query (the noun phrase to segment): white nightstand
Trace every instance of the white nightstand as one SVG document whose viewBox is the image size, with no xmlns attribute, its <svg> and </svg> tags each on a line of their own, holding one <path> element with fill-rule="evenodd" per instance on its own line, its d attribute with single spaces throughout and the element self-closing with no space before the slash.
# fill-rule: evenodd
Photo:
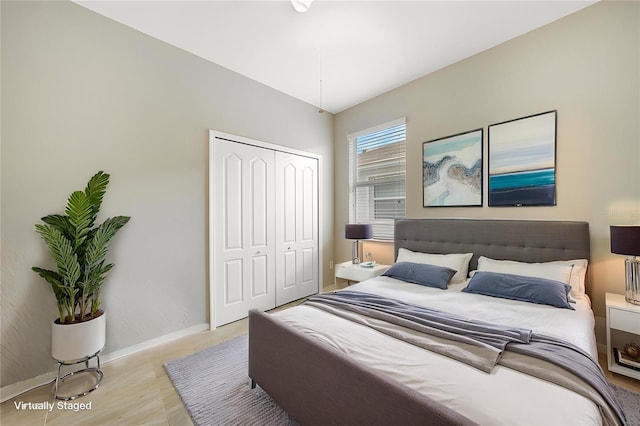
<svg viewBox="0 0 640 426">
<path fill-rule="evenodd" d="M 390 268 L 390 265 L 377 264 L 373 267 L 363 267 L 359 264 L 354 264 L 350 261 L 335 265 L 335 272 L 334 283 L 335 285 L 338 278 L 356 282 L 363 281 L 380 275 Z"/>
<path fill-rule="evenodd" d="M 640 346 L 640 306 L 626 302 L 624 296 L 618 294 L 606 293 L 606 314 L 607 336 L 607 359 L 609 371 L 635 378 L 640 380 L 640 371 L 620 365 L 615 361 L 614 352 L 614 348 L 622 349 L 625 343 L 634 343 Z"/>
</svg>

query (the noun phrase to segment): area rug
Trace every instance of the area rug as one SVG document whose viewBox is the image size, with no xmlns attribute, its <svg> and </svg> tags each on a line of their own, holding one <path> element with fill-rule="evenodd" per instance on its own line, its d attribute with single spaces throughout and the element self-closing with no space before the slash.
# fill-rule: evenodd
<svg viewBox="0 0 640 426">
<path fill-rule="evenodd" d="M 627 426 L 640 426 L 640 394 L 626 389 L 611 383 L 609 383 L 625 413 L 627 420 Z"/>
<path fill-rule="evenodd" d="M 296 425 L 295 421 L 283 410 L 260 388 L 251 389 L 248 376 L 248 336 L 243 335 L 208 348 L 183 358 L 166 362 L 164 366 L 194 423 L 198 426 L 230 425 L 277 426 L 289 426 Z M 610 384 L 625 412 L 629 426 L 640 426 L 640 394 L 615 385 Z"/>
<path fill-rule="evenodd" d="M 268 425 L 281 426 L 296 425 L 295 421 L 283 410 L 259 387 L 251 389 L 248 374 L 248 337 L 244 335 L 210 347 L 183 358 L 166 362 L 164 367 L 195 425 L 199 426 L 230 425 L 252 425 L 257 426 Z"/>
</svg>

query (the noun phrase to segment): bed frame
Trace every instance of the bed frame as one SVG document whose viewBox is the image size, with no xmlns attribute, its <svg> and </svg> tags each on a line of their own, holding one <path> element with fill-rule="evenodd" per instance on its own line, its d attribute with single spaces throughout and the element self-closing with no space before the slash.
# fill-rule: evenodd
<svg viewBox="0 0 640 426">
<path fill-rule="evenodd" d="M 253 384 L 257 383 L 284 409 L 299 423 L 305 425 L 387 425 L 391 424 L 414 425 L 470 425 L 475 423 L 458 413 L 406 386 L 357 362 L 335 349 L 319 342 L 270 315 L 252 309 L 249 314 L 249 375 Z M 415 251 L 444 254 L 474 252 L 469 269 L 476 269 L 478 256 L 529 262 L 541 262 L 555 260 L 566 260 L 590 257 L 589 225 L 585 222 L 547 221 L 445 219 L 404 219 L 395 222 L 395 251 L 402 247 Z"/>
</svg>

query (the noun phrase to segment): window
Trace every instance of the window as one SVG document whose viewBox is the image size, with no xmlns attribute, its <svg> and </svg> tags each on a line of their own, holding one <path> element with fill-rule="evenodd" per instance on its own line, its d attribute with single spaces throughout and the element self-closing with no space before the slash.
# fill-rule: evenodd
<svg viewBox="0 0 640 426">
<path fill-rule="evenodd" d="M 349 136 L 350 167 L 349 171 L 350 187 L 350 223 L 371 223 L 373 230 L 373 239 L 392 240 L 394 236 L 394 218 L 405 218 L 405 176 L 406 162 L 405 149 L 406 129 L 405 120 L 401 119 L 370 129 Z"/>
</svg>

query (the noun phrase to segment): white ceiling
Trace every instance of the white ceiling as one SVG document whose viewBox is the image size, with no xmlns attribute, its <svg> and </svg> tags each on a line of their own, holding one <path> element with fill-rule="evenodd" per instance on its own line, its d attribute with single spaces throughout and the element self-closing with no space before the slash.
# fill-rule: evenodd
<svg viewBox="0 0 640 426">
<path fill-rule="evenodd" d="M 105 16 L 330 112 L 336 113 L 430 73 L 586 7 L 596 1 L 539 1 L 363 1 L 315 0 L 306 14 L 295 12 L 289 0 L 233 1 L 91 1 L 77 0 L 79 4 Z"/>
</svg>

